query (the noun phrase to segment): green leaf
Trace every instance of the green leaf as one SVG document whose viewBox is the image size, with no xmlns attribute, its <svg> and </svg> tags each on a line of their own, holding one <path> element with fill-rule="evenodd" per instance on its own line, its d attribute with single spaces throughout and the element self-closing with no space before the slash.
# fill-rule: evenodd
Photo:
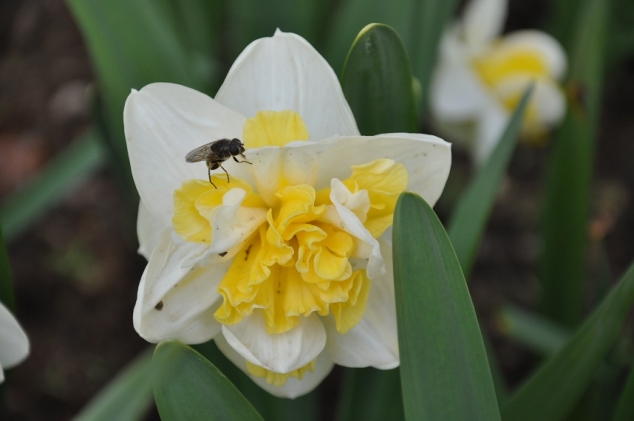
<svg viewBox="0 0 634 421">
<path fill-rule="evenodd" d="M 125 421 L 141 420 L 152 404 L 152 389 L 154 382 L 160 379 L 168 374 L 170 358 L 152 360 L 152 350 L 148 349 L 131 362 L 126 368 L 97 395 L 87 405 L 74 419 L 74 421 L 108 421 L 112 420 Z"/>
<path fill-rule="evenodd" d="M 324 55 L 334 69 L 342 69 L 349 50 L 349 46 L 353 43 L 361 28 L 373 23 L 382 23 L 394 28 L 402 38 L 410 53 L 414 53 L 409 47 L 411 43 L 410 36 L 417 0 L 348 0 L 341 3 L 333 18 L 330 30 L 324 34 L 326 40 Z"/>
<path fill-rule="evenodd" d="M 278 28 L 285 32 L 292 32 L 300 35 L 306 39 L 313 45 L 319 40 L 318 34 L 324 30 L 325 22 L 330 4 L 333 0 L 271 0 L 267 1 L 253 0 L 233 0 L 226 3 L 228 24 L 224 28 L 227 34 L 226 40 L 233 59 L 250 43 L 256 39 L 264 37 L 271 37 Z"/>
<path fill-rule="evenodd" d="M 571 74 L 569 87 L 571 98 L 567 115 L 555 139 L 547 181 L 543 221 L 543 244 L 540 265 L 540 279 L 542 283 L 542 304 L 545 315 L 555 321 L 570 327 L 576 326 L 581 318 L 584 292 L 583 283 L 586 272 L 586 254 L 590 192 L 597 123 L 602 87 L 604 64 L 605 36 L 608 0 L 586 0 L 579 15 L 575 45 L 571 58 Z"/>
<path fill-rule="evenodd" d="M 356 38 L 347 57 L 341 78 L 343 91 L 352 110 L 361 133 L 367 135 L 396 132 L 418 132 L 418 127 L 412 75 L 404 45 L 395 30 L 383 24 L 372 24 L 365 27 Z"/>
<path fill-rule="evenodd" d="M 192 60 L 191 50 L 184 44 L 175 27 L 176 23 L 165 0 L 111 0 L 107 1 L 95 0 L 69 0 L 67 3 L 75 17 L 86 41 L 97 75 L 105 109 L 105 119 L 108 124 L 113 141 L 113 148 L 119 160 L 127 164 L 127 149 L 124 138 L 123 125 L 123 108 L 126 99 L 132 89 L 139 89 L 152 82 L 174 82 L 204 91 L 208 88 L 208 80 L 201 80 L 198 67 Z"/>
<path fill-rule="evenodd" d="M 630 421 L 634 419 L 634 363 L 630 368 L 630 372 L 624 387 L 616 409 L 613 421 Z"/>
<path fill-rule="evenodd" d="M 420 0 L 416 5 L 412 27 L 412 43 L 409 49 L 414 74 L 421 84 L 422 90 L 421 115 L 425 114 L 429 99 L 429 86 L 434 67 L 437 62 L 437 58 L 441 37 L 454 13 L 458 4 L 458 0 Z"/>
<path fill-rule="evenodd" d="M 615 342 L 634 302 L 634 264 L 617 285 L 562 349 L 540 367 L 513 397 L 503 411 L 503 419 L 509 421 L 536 420 L 545 421 L 562 419 L 576 404 L 592 380 L 601 362 Z"/>
<path fill-rule="evenodd" d="M 464 274 L 468 277 L 472 267 L 485 226 L 496 198 L 507 167 L 517 142 L 525 110 L 533 88 L 531 85 L 525 92 L 518 106 L 514 112 L 503 134 L 494 151 L 465 192 L 454 210 L 448 232 Z"/>
<path fill-rule="evenodd" d="M 501 333 L 513 340 L 526 346 L 530 349 L 542 355 L 552 355 L 564 346 L 571 335 L 568 330 L 556 324 L 540 315 L 534 314 L 512 305 L 507 305 L 503 307 L 498 316 L 498 327 Z"/>
<path fill-rule="evenodd" d="M 261 415 L 265 420 L 288 421 L 300 420 L 305 421 L 313 421 L 321 419 L 322 405 L 320 405 L 320 393 L 321 386 L 306 395 L 293 399 L 278 398 L 270 394 L 260 387 L 248 376 L 234 364 L 225 357 L 217 347 L 213 340 L 194 346 L 194 349 L 200 353 L 219 369 L 230 380 Z"/>
<path fill-rule="evenodd" d="M 159 343 L 156 349 L 154 358 L 160 359 L 170 355 L 173 359 L 171 376 L 157 383 L 154 388 L 155 399 L 162 421 L 179 420 L 238 420 L 242 421 L 251 420 L 263 420 L 258 413 L 222 372 L 201 355 L 189 347 L 177 341 L 168 341 Z"/>
<path fill-rule="evenodd" d="M 14 313 L 15 307 L 13 287 L 11 272 L 7 251 L 3 238 L 2 228 L 0 225 L 0 303 L 4 304 L 4 306 Z"/>
<path fill-rule="evenodd" d="M 399 369 L 387 370 L 379 370 L 372 368 L 347 368 L 342 386 L 341 397 L 338 405 L 336 421 L 353 421 L 357 420 L 372 421 L 381 421 L 385 420 L 398 421 L 406 419 L 403 412 Z"/>
<path fill-rule="evenodd" d="M 446 232 L 434 212 L 423 199 L 413 193 L 403 193 L 398 200 L 394 216 L 393 241 L 394 273 L 401 367 L 401 380 L 406 419 L 453 420 L 465 419 L 478 420 L 494 420 L 500 418 L 492 379 L 483 342 L 473 306 L 461 269 Z"/>
<path fill-rule="evenodd" d="M 96 170 L 104 161 L 104 153 L 98 137 L 95 131 L 91 130 L 73 143 L 42 170 L 25 186 L 5 201 L 0 208 L 0 222 L 4 231 L 6 241 L 10 242 L 31 226 L 35 220 L 43 215 L 81 182 Z"/>
</svg>

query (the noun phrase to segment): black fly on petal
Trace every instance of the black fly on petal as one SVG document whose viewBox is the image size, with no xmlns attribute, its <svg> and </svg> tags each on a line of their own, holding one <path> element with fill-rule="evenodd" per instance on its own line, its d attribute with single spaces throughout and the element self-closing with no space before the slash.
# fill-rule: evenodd
<svg viewBox="0 0 634 421">
<path fill-rule="evenodd" d="M 239 139 L 235 138 L 231 139 L 224 138 L 206 144 L 196 148 L 188 153 L 185 158 L 186 162 L 190 163 L 206 161 L 208 169 L 209 182 L 216 188 L 218 187 L 211 181 L 211 171 L 220 168 L 227 174 L 227 181 L 230 182 L 229 175 L 222 165 L 223 162 L 232 157 L 235 162 L 253 164 L 245 159 L 247 158 L 243 154 L 245 151 L 244 145 Z M 236 156 L 240 155 L 245 160 L 238 161 Z"/>
</svg>

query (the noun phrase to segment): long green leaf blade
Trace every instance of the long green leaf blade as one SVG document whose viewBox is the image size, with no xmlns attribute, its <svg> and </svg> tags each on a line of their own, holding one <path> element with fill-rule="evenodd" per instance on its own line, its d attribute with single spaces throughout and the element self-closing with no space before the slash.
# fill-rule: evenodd
<svg viewBox="0 0 634 421">
<path fill-rule="evenodd" d="M 580 10 L 571 68 L 570 89 L 573 96 L 567 115 L 555 141 L 548 177 L 543 220 L 543 245 L 540 266 L 540 279 L 542 283 L 542 302 L 544 313 L 553 320 L 570 327 L 575 327 L 581 319 L 583 299 L 583 283 L 585 276 L 585 269 L 590 188 L 592 175 L 594 148 L 603 77 L 605 41 L 608 1 L 600 0 L 586 0 Z"/>
<path fill-rule="evenodd" d="M 410 47 L 412 42 L 410 38 L 417 0 L 348 0 L 343 2 L 334 17 L 332 27 L 326 34 L 326 43 L 324 55 L 335 70 L 342 68 L 349 50 L 348 46 L 353 43 L 359 31 L 366 26 L 373 23 L 382 23 L 394 28 L 402 38 L 410 54 L 417 54 Z"/>
<path fill-rule="evenodd" d="M 159 344 L 156 349 L 154 358 L 162 358 L 166 355 L 174 355 L 171 376 L 156 384 L 154 390 L 155 400 L 162 420 L 166 421 L 175 420 L 212 420 L 235 421 L 262 420 L 259 414 L 226 377 L 212 364 L 201 355 L 189 347 L 177 341 L 167 341 Z"/>
<path fill-rule="evenodd" d="M 125 101 L 132 88 L 139 89 L 152 82 L 174 82 L 204 91 L 208 88 L 208 81 L 200 79 L 199 67 L 192 59 L 191 51 L 178 34 L 175 21 L 165 0 L 111 0 L 107 1 L 95 0 L 69 0 L 67 4 L 74 15 L 86 41 L 97 75 L 105 109 L 105 116 L 114 150 L 118 159 L 127 166 L 127 149 L 124 138 L 122 113 Z"/>
<path fill-rule="evenodd" d="M 615 342 L 634 302 L 634 266 L 632 266 L 617 285 L 562 349 L 550 358 L 519 390 L 503 410 L 503 418 L 510 421 L 535 420 L 545 421 L 562 419 L 576 404 L 592 380 L 602 360 Z"/>
<path fill-rule="evenodd" d="M 154 382 L 164 376 L 169 368 L 169 358 L 152 362 L 152 350 L 148 349 L 133 361 L 110 383 L 75 417 L 73 421 L 108 421 L 112 420 L 125 421 L 141 420 L 152 403 L 152 389 Z"/>
<path fill-rule="evenodd" d="M 341 397 L 337 411 L 336 421 L 353 421 L 357 420 L 372 421 L 381 421 L 385 420 L 396 421 L 404 420 L 399 371 L 398 369 L 388 370 L 379 370 L 372 368 L 364 368 L 360 369 L 347 369 L 342 387 Z"/>
<path fill-rule="evenodd" d="M 49 164 L 24 187 L 4 202 L 0 208 L 0 223 L 3 228 L 6 241 L 10 242 L 23 232 L 38 218 L 44 214 L 105 161 L 104 152 L 96 131 L 90 130 L 88 133 L 79 138 Z"/>
<path fill-rule="evenodd" d="M 492 379 L 482 338 L 475 313 L 461 269 L 446 232 L 434 212 L 424 200 L 415 194 L 403 193 L 398 200 L 394 217 L 393 240 L 394 272 L 401 367 L 401 379 L 406 419 L 455 420 L 461 419 L 482 420 L 495 420 L 500 418 Z"/>
<path fill-rule="evenodd" d="M 412 80 L 412 75 L 404 45 L 396 31 L 387 25 L 372 24 L 365 27 L 356 38 L 347 57 L 341 79 L 343 91 L 356 119 L 360 132 L 366 135 L 395 132 L 418 132 L 418 124 Z"/>
<path fill-rule="evenodd" d="M 412 42 L 410 52 L 412 59 L 412 67 L 414 70 L 414 74 L 421 84 L 422 92 L 421 107 L 419 111 L 424 117 L 429 99 L 429 87 L 435 63 L 437 62 L 437 56 L 441 37 L 455 11 L 458 4 L 458 0 L 420 0 L 414 12 L 414 21 L 411 29 L 412 33 Z"/>
<path fill-rule="evenodd" d="M 622 392 L 621 396 L 617 405 L 613 421 L 631 421 L 634 417 L 634 364 L 631 365 L 629 375 Z"/>
<path fill-rule="evenodd" d="M 467 278 L 471 270 L 482 235 L 505 173 L 507 167 L 515 148 L 521 127 L 523 117 L 533 88 L 532 86 L 527 89 L 512 116 L 504 132 L 493 153 L 461 198 L 455 209 L 449 226 L 448 233 L 464 274 Z"/>
</svg>

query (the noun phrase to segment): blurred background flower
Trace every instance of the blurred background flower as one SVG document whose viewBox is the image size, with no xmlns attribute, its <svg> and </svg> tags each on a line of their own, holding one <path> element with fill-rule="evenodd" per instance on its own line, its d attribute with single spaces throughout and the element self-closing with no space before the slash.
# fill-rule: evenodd
<svg viewBox="0 0 634 421">
<path fill-rule="evenodd" d="M 564 119 L 566 102 L 560 83 L 565 74 L 567 66 L 567 56 L 559 42 L 545 32 L 534 30 L 522 30 L 502 35 L 507 15 L 507 0 L 471 0 L 467 4 L 460 20 L 453 23 L 441 40 L 439 57 L 431 87 L 431 109 L 434 120 L 439 130 L 454 137 L 458 145 L 469 149 L 478 164 L 485 162 L 495 147 L 524 91 L 531 82 L 536 84 L 524 119 L 522 135 L 528 141 L 539 142 L 549 135 L 549 131 Z"/>
</svg>

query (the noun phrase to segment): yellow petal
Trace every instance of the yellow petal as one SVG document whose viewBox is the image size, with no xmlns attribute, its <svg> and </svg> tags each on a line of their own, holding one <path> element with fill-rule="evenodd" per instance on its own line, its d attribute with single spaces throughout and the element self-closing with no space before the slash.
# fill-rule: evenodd
<svg viewBox="0 0 634 421">
<path fill-rule="evenodd" d="M 188 241 L 205 243 L 209 244 L 211 241 L 211 227 L 208 219 L 202 215 L 196 206 L 196 200 L 203 194 L 216 190 L 208 181 L 200 180 L 188 180 L 183 183 L 181 187 L 174 192 L 174 214 L 172 221 L 175 231 L 184 239 Z M 220 204 L 222 199 L 222 194 L 220 197 Z"/>
<path fill-rule="evenodd" d="M 253 118 L 247 119 L 244 126 L 243 133 L 243 138 L 246 149 L 267 146 L 283 146 L 293 141 L 309 139 L 309 134 L 306 126 L 300 116 L 296 112 L 289 110 L 282 111 L 259 111 Z"/>
<path fill-rule="evenodd" d="M 348 300 L 342 303 L 335 303 L 330 305 L 336 324 L 337 332 L 344 334 L 357 324 L 362 318 L 365 312 L 366 305 L 370 290 L 370 280 L 362 270 L 353 272 L 353 286 L 350 292 Z"/>
</svg>

